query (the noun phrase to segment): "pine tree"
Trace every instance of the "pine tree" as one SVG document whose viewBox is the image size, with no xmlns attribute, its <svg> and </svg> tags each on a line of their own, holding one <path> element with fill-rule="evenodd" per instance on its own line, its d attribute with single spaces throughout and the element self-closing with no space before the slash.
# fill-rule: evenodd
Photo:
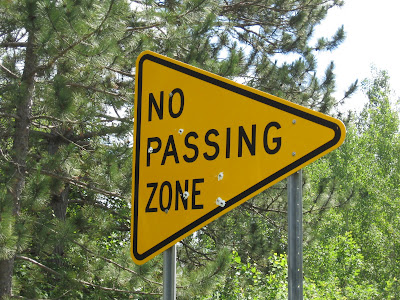
<svg viewBox="0 0 400 300">
<path fill-rule="evenodd" d="M 130 227 L 127 223 L 129 211 L 122 195 L 129 194 L 130 164 L 128 139 L 132 126 L 132 102 L 127 98 L 133 93 L 132 70 L 123 58 L 121 40 L 125 33 L 129 10 L 129 3 L 114 1 L 95 3 L 91 1 L 31 1 L 17 2 L 3 1 L 1 26 L 2 40 L 2 96 L 1 105 L 3 134 L 2 145 L 2 187 L 1 216 L 2 236 L 0 284 L 1 295 L 11 295 L 11 275 L 15 278 L 13 293 L 28 297 L 43 297 L 49 295 L 62 295 L 71 281 L 81 285 L 76 293 L 89 290 L 85 286 L 97 287 L 95 280 L 87 281 L 78 278 L 89 270 L 87 266 L 73 267 L 75 253 L 82 258 L 90 254 L 102 257 L 97 246 L 94 252 L 78 241 L 89 237 L 91 225 L 104 230 L 91 237 L 96 241 L 115 247 L 108 239 L 122 232 L 121 241 L 125 240 Z M 52 288 L 49 280 L 44 280 L 48 274 L 34 276 L 19 271 L 26 268 L 35 274 L 40 270 L 36 267 L 42 267 L 56 279 L 67 279 L 66 284 Z M 75 291 L 68 293 L 69 297 L 76 298 Z M 82 256 L 72 245 L 81 248 Z M 68 276 L 75 269 L 78 275 Z M 121 175 L 119 168 L 126 171 Z"/>
<path fill-rule="evenodd" d="M 315 75 L 315 51 L 333 50 L 344 38 L 343 27 L 331 38 L 321 38 L 316 45 L 309 45 L 314 27 L 321 22 L 330 8 L 343 2 L 315 0 L 214 1 L 208 0 L 158 1 L 29 0 L 21 1 L 0 0 L 0 167 L 0 297 L 13 295 L 29 298 L 115 298 L 132 294 L 139 299 L 158 298 L 161 291 L 160 257 L 140 267 L 132 265 L 128 254 L 129 239 L 131 160 L 131 132 L 133 127 L 134 63 L 141 50 L 150 49 L 232 79 L 239 79 L 252 86 L 325 112 L 329 111 L 335 104 L 332 94 L 334 87 L 333 63 L 327 69 L 326 76 L 321 82 Z M 182 269 L 178 291 L 182 299 L 201 293 L 206 294 L 215 284 L 214 277 L 223 276 L 229 262 L 229 252 L 235 250 L 245 260 L 249 258 L 262 260 L 264 253 L 283 252 L 284 223 L 281 216 L 285 209 L 284 182 L 200 231 L 196 237 L 189 237 L 179 245 L 179 259 Z M 275 62 L 277 53 L 295 55 L 295 62 L 282 64 Z M 262 271 L 270 272 L 267 264 Z M 264 234 L 272 236 L 267 242 Z"/>
</svg>

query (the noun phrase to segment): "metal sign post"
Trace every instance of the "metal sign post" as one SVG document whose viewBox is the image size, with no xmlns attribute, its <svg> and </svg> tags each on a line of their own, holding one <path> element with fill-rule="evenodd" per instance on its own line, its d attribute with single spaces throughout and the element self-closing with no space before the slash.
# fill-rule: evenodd
<svg viewBox="0 0 400 300">
<path fill-rule="evenodd" d="M 176 300 L 176 245 L 173 245 L 172 247 L 164 251 L 163 262 L 163 300 Z"/>
<path fill-rule="evenodd" d="M 303 300 L 303 250 L 302 243 L 303 239 L 302 220 L 302 172 L 301 170 L 288 177 L 288 300 Z"/>
</svg>

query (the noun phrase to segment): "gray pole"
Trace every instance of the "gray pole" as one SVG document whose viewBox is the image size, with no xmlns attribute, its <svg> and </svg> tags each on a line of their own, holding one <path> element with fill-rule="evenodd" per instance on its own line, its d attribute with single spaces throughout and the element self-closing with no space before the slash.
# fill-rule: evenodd
<svg viewBox="0 0 400 300">
<path fill-rule="evenodd" d="M 163 262 L 163 300 L 176 300 L 176 244 L 170 248 L 164 251 Z"/>
<path fill-rule="evenodd" d="M 301 170 L 291 175 L 288 179 L 288 300 L 303 300 L 303 249 L 302 244 L 303 240 L 302 219 L 302 172 Z"/>
</svg>

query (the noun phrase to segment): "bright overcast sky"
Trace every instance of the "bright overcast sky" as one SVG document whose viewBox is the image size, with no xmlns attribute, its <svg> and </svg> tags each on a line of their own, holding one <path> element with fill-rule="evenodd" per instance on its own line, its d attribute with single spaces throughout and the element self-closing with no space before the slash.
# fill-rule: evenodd
<svg viewBox="0 0 400 300">
<path fill-rule="evenodd" d="M 358 78 L 360 83 L 364 78 L 371 76 L 371 65 L 375 65 L 379 69 L 387 70 L 391 79 L 391 87 L 400 96 L 400 44 L 398 32 L 400 29 L 400 0 L 347 0 L 344 7 L 332 9 L 325 20 L 321 24 L 316 32 L 316 36 L 332 36 L 335 32 L 337 28 L 343 24 L 347 36 L 345 42 L 335 50 L 324 54 L 318 57 L 318 66 L 324 70 L 333 59 L 335 65 L 338 97 L 342 97 L 348 86 Z M 347 108 L 360 110 L 365 102 L 365 98 L 360 89 L 358 93 L 350 99 Z"/>
</svg>

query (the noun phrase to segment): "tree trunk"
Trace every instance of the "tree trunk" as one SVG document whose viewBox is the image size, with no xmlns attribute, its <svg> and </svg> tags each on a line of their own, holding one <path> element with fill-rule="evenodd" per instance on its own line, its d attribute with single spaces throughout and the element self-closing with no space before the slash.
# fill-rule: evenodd
<svg viewBox="0 0 400 300">
<path fill-rule="evenodd" d="M 20 86 L 21 90 L 20 94 L 20 98 L 16 99 L 16 107 L 15 132 L 13 138 L 11 177 L 9 188 L 8 187 L 6 198 L 12 206 L 12 211 L 15 218 L 20 214 L 21 208 L 21 195 L 25 186 L 26 170 L 26 162 L 29 149 L 29 138 L 30 122 L 35 84 L 34 80 L 37 61 L 37 55 L 35 52 L 35 41 L 34 26 L 28 30 L 29 35 L 26 49 L 25 64 Z M 0 260 L 0 299 L 12 295 L 12 278 L 15 256 L 15 250 L 12 255 L 7 259 Z"/>
<path fill-rule="evenodd" d="M 60 193 L 52 195 L 51 204 L 54 214 L 56 218 L 62 221 L 66 221 L 66 214 L 69 196 L 69 186 L 67 183 L 64 188 Z M 54 262 L 58 265 L 62 265 L 62 257 L 64 254 L 64 243 L 60 240 L 55 246 L 53 252 L 55 256 Z"/>
<path fill-rule="evenodd" d="M 66 220 L 66 214 L 69 196 L 69 185 L 65 183 L 65 186 L 63 190 L 58 194 L 56 194 L 52 195 L 51 205 L 53 209 L 54 215 L 55 215 L 57 219 L 64 221 Z"/>
<path fill-rule="evenodd" d="M 11 289 L 12 277 L 14 262 L 14 257 L 9 258 L 11 259 L 5 260 L 0 260 L 0 299 L 3 299 L 3 296 L 7 296 L 6 295 L 10 296 L 11 294 Z"/>
<path fill-rule="evenodd" d="M 69 197 L 69 184 L 63 184 L 63 188 L 59 190 L 52 192 L 50 204 L 53 210 L 55 216 L 58 220 L 65 221 L 66 219 L 66 215 Z M 58 151 L 61 144 L 61 139 L 57 135 L 56 130 L 52 130 L 54 137 L 49 140 L 48 152 L 51 156 L 55 155 Z M 64 247 L 62 242 L 58 242 L 60 243 L 56 244 L 53 252 L 55 255 L 55 262 L 58 266 L 62 264 L 61 256 L 62 257 L 64 253 Z"/>
</svg>

